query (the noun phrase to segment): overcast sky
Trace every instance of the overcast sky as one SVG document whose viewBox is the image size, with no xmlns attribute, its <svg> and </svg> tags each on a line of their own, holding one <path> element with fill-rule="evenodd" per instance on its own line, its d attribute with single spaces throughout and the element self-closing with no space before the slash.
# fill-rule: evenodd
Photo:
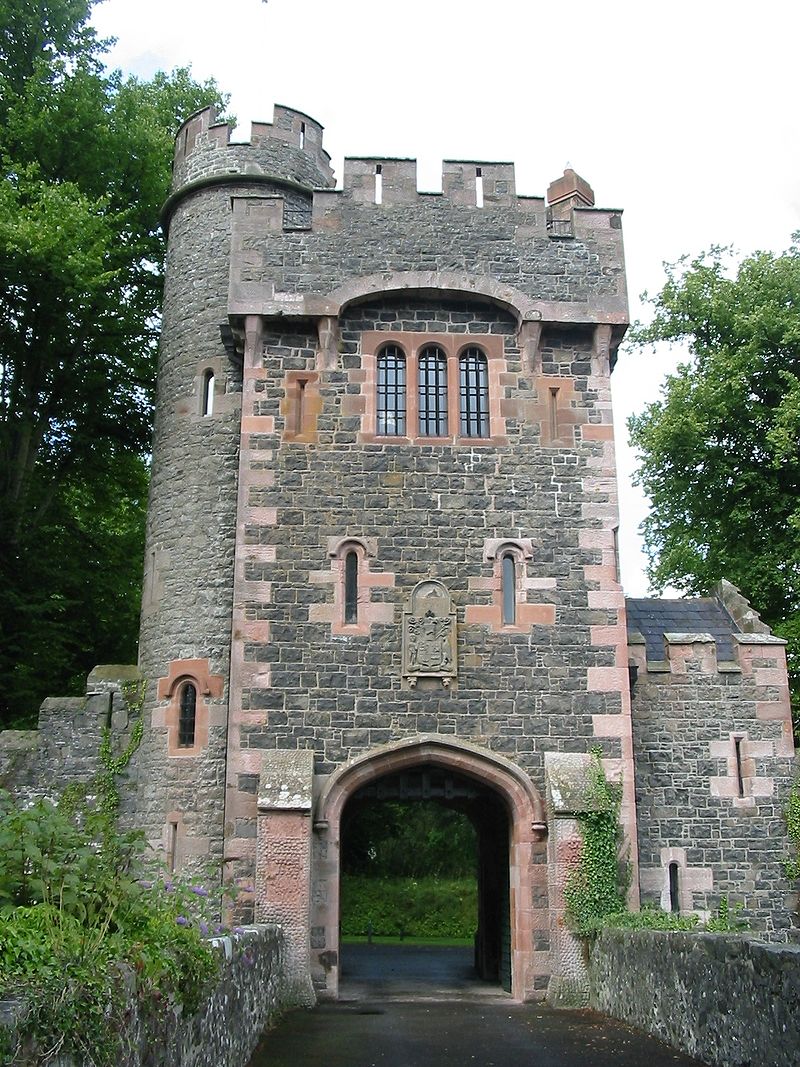
<svg viewBox="0 0 800 1067">
<path fill-rule="evenodd" d="M 271 120 L 273 102 L 294 106 L 319 120 L 340 181 L 343 155 L 416 156 L 420 189 L 439 190 L 442 158 L 515 161 L 518 193 L 540 196 L 568 164 L 591 183 L 599 207 L 622 208 L 632 318 L 648 316 L 638 297 L 643 290 L 657 291 L 663 278 L 662 263 L 716 244 L 734 246 L 742 255 L 757 249 L 783 250 L 800 227 L 800 149 L 797 69 L 800 5 L 790 0 L 670 0 L 571 0 L 570 4 L 536 0 L 409 0 L 399 3 L 354 0 L 232 0 L 212 4 L 197 0 L 104 0 L 93 17 L 100 35 L 118 38 L 108 63 L 143 76 L 189 63 L 197 79 L 213 77 L 230 98 L 245 140 L 251 120 Z M 665 349 L 654 354 L 623 351 L 613 377 L 620 483 L 622 576 L 627 595 L 646 595 L 647 585 L 637 529 L 647 503 L 630 485 L 635 460 L 627 446 L 626 417 L 658 397 L 660 381 L 682 354 Z"/>
</svg>

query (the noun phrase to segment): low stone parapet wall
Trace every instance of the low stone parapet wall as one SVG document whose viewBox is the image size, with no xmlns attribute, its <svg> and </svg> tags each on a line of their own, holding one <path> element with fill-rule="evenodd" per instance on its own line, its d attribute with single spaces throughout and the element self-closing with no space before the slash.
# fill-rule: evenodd
<svg viewBox="0 0 800 1067">
<path fill-rule="evenodd" d="M 221 957 L 219 980 L 199 1010 L 187 1019 L 169 1010 L 161 1019 L 143 1018 L 137 1003 L 132 1003 L 129 1014 L 127 1053 L 119 1059 L 119 1067 L 227 1067 L 246 1067 L 263 1033 L 286 1010 L 294 1006 L 285 977 L 285 938 L 278 925 L 256 925 L 229 936 L 215 938 L 214 944 Z M 17 1002 L 2 1001 L 0 994 L 0 1024 L 12 1027 L 25 1006 Z M 79 1067 L 72 1058 L 62 1056 L 58 1061 L 59 1067 Z M 28 1063 L 24 1056 L 16 1062 Z"/>
<path fill-rule="evenodd" d="M 597 938 L 589 960 L 592 1007 L 630 1024 L 715 1067 L 796 1067 L 800 1059 L 800 948 L 756 942 L 740 935 L 710 933 L 606 930 Z"/>
</svg>

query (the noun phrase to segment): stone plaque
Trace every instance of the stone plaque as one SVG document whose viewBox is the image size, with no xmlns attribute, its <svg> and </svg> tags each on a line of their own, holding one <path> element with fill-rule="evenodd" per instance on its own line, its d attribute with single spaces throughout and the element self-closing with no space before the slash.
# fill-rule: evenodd
<svg viewBox="0 0 800 1067">
<path fill-rule="evenodd" d="M 448 591 L 440 581 L 428 580 L 419 583 L 414 587 L 403 614 L 403 641 L 402 646 L 403 676 L 409 679 L 413 687 L 420 678 L 440 679 L 446 687 L 457 674 L 456 635 L 456 611 Z"/>
</svg>

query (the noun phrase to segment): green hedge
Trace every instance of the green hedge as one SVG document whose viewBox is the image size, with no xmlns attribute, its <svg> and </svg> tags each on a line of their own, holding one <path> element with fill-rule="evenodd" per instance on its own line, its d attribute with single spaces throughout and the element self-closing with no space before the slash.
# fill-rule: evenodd
<svg viewBox="0 0 800 1067">
<path fill-rule="evenodd" d="M 359 936 L 371 932 L 377 936 L 404 936 L 426 938 L 473 938 L 477 925 L 477 888 L 474 879 L 395 878 L 382 879 L 353 875 L 343 875 L 341 886 L 342 935 Z"/>
</svg>

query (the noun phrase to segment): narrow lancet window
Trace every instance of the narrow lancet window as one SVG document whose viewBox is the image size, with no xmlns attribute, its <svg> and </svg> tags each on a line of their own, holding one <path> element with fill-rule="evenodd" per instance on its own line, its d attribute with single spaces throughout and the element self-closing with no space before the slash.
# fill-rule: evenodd
<svg viewBox="0 0 800 1067">
<path fill-rule="evenodd" d="M 196 689 L 193 683 L 186 683 L 182 689 L 180 699 L 178 741 L 179 747 L 192 747 L 195 742 L 196 720 Z"/>
<path fill-rule="evenodd" d="M 382 164 L 377 164 L 375 168 L 375 204 L 382 204 Z"/>
<path fill-rule="evenodd" d="M 358 620 L 358 554 L 352 550 L 346 553 L 345 562 L 344 601 L 344 624 L 357 624 Z"/>
<path fill-rule="evenodd" d="M 477 166 L 476 171 L 475 183 L 476 189 L 476 206 L 480 208 L 484 206 L 484 196 L 483 183 L 482 168 Z"/>
<path fill-rule="evenodd" d="M 212 416 L 214 409 L 215 376 L 212 370 L 207 370 L 204 375 L 203 384 L 203 416 Z"/>
<path fill-rule="evenodd" d="M 406 363 L 404 354 L 397 345 L 388 345 L 381 351 L 377 361 L 377 435 L 404 436 L 406 432 Z"/>
<path fill-rule="evenodd" d="M 418 364 L 419 374 L 419 433 L 423 436 L 446 436 L 448 431 L 447 405 L 447 356 L 441 347 L 434 345 L 425 348 L 420 355 Z"/>
<path fill-rule="evenodd" d="M 735 737 L 734 739 L 736 770 L 738 796 L 741 797 L 745 796 L 742 753 L 742 744 L 744 739 L 741 737 Z"/>
<path fill-rule="evenodd" d="M 306 126 L 305 122 L 301 122 L 300 127 L 300 146 L 301 150 L 305 148 L 306 136 Z"/>
<path fill-rule="evenodd" d="M 469 347 L 459 359 L 460 375 L 460 431 L 462 436 L 473 437 L 489 437 L 488 370 L 487 358 L 478 347 Z"/>
<path fill-rule="evenodd" d="M 669 885 L 669 899 L 671 912 L 680 912 L 679 882 L 679 864 L 674 861 L 669 863 L 668 871 Z"/>
<path fill-rule="evenodd" d="M 503 625 L 514 625 L 516 621 L 516 562 L 514 556 L 510 553 L 506 553 L 502 558 L 502 572 L 501 576 L 502 588 L 502 619 Z"/>
<path fill-rule="evenodd" d="M 559 436 L 558 407 L 558 398 L 559 390 L 556 386 L 549 389 L 549 415 L 550 433 L 551 439 L 556 440 Z"/>
</svg>

